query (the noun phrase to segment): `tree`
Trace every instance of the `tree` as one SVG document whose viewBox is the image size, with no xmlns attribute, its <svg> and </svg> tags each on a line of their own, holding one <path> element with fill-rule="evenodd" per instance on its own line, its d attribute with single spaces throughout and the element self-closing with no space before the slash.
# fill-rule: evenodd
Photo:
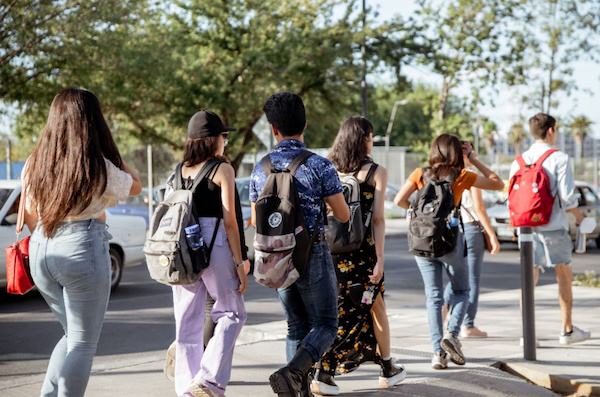
<svg viewBox="0 0 600 397">
<path fill-rule="evenodd" d="M 523 121 L 521 118 L 518 123 L 513 124 L 510 128 L 509 133 L 509 137 L 512 142 L 514 147 L 515 155 L 521 154 L 524 141 L 526 140 L 528 135 L 523 127 Z"/>
<path fill-rule="evenodd" d="M 307 106 L 308 122 L 305 138 L 309 145 L 325 146 L 331 143 L 343 119 L 360 109 L 358 86 L 345 83 L 360 81 L 357 53 L 364 34 L 374 41 L 370 46 L 371 57 L 376 57 L 378 43 L 389 43 L 391 39 L 380 38 L 386 30 L 386 25 L 361 27 L 360 16 L 355 13 L 356 1 L 328 0 L 294 0 L 284 3 L 272 0 L 218 0 L 212 1 L 186 0 L 177 2 L 165 1 L 156 7 L 139 0 L 119 23 L 112 23 L 109 29 L 82 26 L 79 31 L 67 36 L 56 36 L 54 40 L 61 51 L 52 74 L 47 74 L 29 91 L 34 98 L 14 98 L 22 101 L 25 110 L 18 122 L 20 136 L 33 138 L 43 123 L 52 96 L 61 88 L 69 85 L 85 87 L 98 94 L 108 120 L 119 140 L 135 139 L 138 143 L 163 145 L 173 150 L 179 150 L 185 141 L 185 131 L 190 115 L 203 108 L 210 109 L 221 115 L 226 123 L 237 127 L 238 131 L 230 135 L 229 154 L 237 167 L 245 153 L 259 145 L 252 132 L 252 127 L 262 115 L 262 106 L 270 94 L 282 90 L 289 90 L 301 94 Z M 37 54 L 28 54 L 31 58 L 41 62 Z M 64 57 L 68 62 L 57 62 Z"/>
<path fill-rule="evenodd" d="M 573 72 L 573 63 L 581 59 L 596 59 L 598 55 L 598 47 L 597 36 L 600 24 L 600 3 L 596 0 L 527 0 L 528 11 L 524 17 L 527 22 L 522 24 L 523 35 L 527 44 L 522 68 L 523 78 L 516 84 L 527 86 L 528 93 L 523 97 L 523 101 L 533 108 L 545 113 L 551 113 L 559 104 L 557 97 L 561 92 L 565 95 L 569 95 L 572 91 L 578 89 L 572 76 Z"/>
<path fill-rule="evenodd" d="M 456 120 L 447 120 L 447 112 L 451 90 L 464 81 L 469 81 L 475 89 L 498 82 L 503 73 L 508 73 L 508 65 L 520 56 L 521 40 L 517 29 L 508 23 L 523 1 L 517 0 L 455 0 L 448 2 L 440 2 L 429 0 L 419 0 L 420 9 L 416 12 L 424 26 L 428 27 L 429 37 L 428 42 L 431 52 L 424 54 L 420 62 L 427 65 L 442 78 L 438 105 L 435 115 L 436 124 L 435 129 L 437 133 L 450 129 L 456 124 Z M 476 100 L 480 100 L 478 95 L 473 95 Z"/>
<path fill-rule="evenodd" d="M 576 158 L 578 162 L 581 160 L 583 152 L 583 144 L 587 135 L 589 135 L 591 132 L 589 127 L 594 123 L 587 118 L 587 117 L 583 115 L 578 116 L 574 117 L 569 126 L 570 132 L 573 136 L 577 144 Z"/>
</svg>

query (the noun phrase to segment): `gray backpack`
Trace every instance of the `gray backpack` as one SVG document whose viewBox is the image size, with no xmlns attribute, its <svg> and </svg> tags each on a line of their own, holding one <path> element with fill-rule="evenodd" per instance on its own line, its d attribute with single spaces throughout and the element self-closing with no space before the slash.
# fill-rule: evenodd
<svg viewBox="0 0 600 397">
<path fill-rule="evenodd" d="M 221 160 L 210 159 L 202 168 L 188 189 L 183 184 L 180 163 L 177 167 L 173 179 L 174 183 L 173 192 L 158 205 L 151 219 L 147 238 L 143 249 L 150 275 L 154 280 L 167 285 L 188 285 L 197 282 L 208 263 L 218 229 L 219 222 L 215 228 L 210 245 L 195 251 L 189 248 L 186 240 L 185 227 L 198 223 L 195 213 L 193 195 L 195 190 L 202 180 L 214 170 Z"/>
</svg>

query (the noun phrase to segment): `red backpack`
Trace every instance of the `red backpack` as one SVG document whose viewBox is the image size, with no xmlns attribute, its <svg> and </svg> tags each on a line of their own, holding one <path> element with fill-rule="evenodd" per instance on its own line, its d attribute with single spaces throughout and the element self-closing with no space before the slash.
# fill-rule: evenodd
<svg viewBox="0 0 600 397">
<path fill-rule="evenodd" d="M 549 179 L 545 170 L 541 165 L 548 156 L 557 151 L 556 149 L 548 149 L 535 163 L 526 165 L 521 154 L 515 159 L 521 168 L 513 175 L 510 181 L 508 193 L 510 222 L 513 227 L 546 225 L 550 220 L 554 202 L 554 198 L 551 193 Z"/>
</svg>

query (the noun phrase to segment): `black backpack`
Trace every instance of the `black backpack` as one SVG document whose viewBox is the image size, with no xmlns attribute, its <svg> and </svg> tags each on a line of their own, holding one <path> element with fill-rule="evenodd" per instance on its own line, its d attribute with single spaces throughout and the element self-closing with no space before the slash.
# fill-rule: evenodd
<svg viewBox="0 0 600 397">
<path fill-rule="evenodd" d="M 312 247 L 318 234 L 318 225 L 321 217 L 322 211 L 318 214 L 315 230 L 311 239 L 302 211 L 300 199 L 297 190 L 294 176 L 297 170 L 313 153 L 309 151 L 304 151 L 295 157 L 286 169 L 275 169 L 272 165 L 268 154 L 262 160 L 263 171 L 267 176 L 266 182 L 255 204 L 256 222 L 256 232 L 254 242 L 255 256 L 254 275 L 257 282 L 270 288 L 286 288 L 297 280 L 305 271 Z"/>
<path fill-rule="evenodd" d="M 437 258 L 452 252 L 456 247 L 459 232 L 460 206 L 456 206 L 452 189 L 453 181 L 446 180 L 436 181 L 424 177 L 425 185 L 418 191 L 415 199 L 411 206 L 412 214 L 407 235 L 410 252 L 417 256 L 429 258 Z"/>
<path fill-rule="evenodd" d="M 348 221 L 343 223 L 336 220 L 333 214 L 328 215 L 325 227 L 327 240 L 332 254 L 337 254 L 350 252 L 359 249 L 363 242 L 367 228 L 370 223 L 372 216 L 372 206 L 366 214 L 362 213 L 360 184 L 356 178 L 357 171 L 349 174 L 338 173 L 342 185 L 344 198 L 350 210 L 350 217 Z M 366 182 L 369 182 L 378 166 L 377 164 L 370 162 L 371 166 L 365 179 Z"/>
</svg>

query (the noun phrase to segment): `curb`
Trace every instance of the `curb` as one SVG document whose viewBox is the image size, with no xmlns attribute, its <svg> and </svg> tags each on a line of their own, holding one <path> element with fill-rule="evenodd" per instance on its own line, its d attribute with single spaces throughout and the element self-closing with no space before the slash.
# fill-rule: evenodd
<svg viewBox="0 0 600 397">
<path fill-rule="evenodd" d="M 534 366 L 522 361 L 502 361 L 493 365 L 493 366 L 511 374 L 521 377 L 528 381 L 558 393 L 581 396 L 600 396 L 600 384 L 595 382 L 591 383 L 584 379 L 573 379 L 565 376 L 549 374 L 534 368 Z M 537 361 L 535 365 L 544 364 L 544 361 Z"/>
</svg>

